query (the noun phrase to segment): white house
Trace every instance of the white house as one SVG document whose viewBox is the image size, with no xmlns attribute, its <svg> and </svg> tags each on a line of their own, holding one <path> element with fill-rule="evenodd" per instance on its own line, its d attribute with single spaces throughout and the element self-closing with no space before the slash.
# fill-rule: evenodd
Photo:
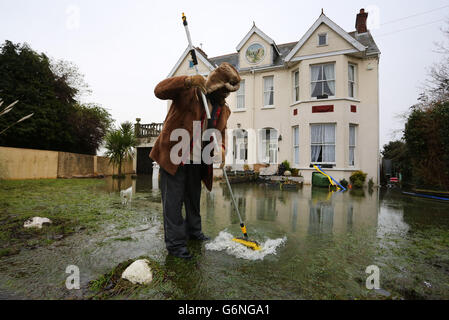
<svg viewBox="0 0 449 320">
<path fill-rule="evenodd" d="M 206 76 L 222 62 L 229 62 L 237 68 L 243 80 L 239 91 L 231 94 L 227 100 L 232 112 L 228 125 L 228 145 L 227 164 L 240 164 L 245 163 L 250 165 L 266 163 L 276 164 L 288 159 L 292 167 L 299 168 L 307 183 L 311 182 L 312 164 L 319 164 L 336 179 L 348 178 L 353 171 L 362 170 L 377 183 L 379 166 L 379 102 L 378 69 L 380 52 L 366 26 L 367 13 L 362 8 L 356 17 L 356 30 L 348 33 L 322 13 L 309 29 L 295 42 L 278 44 L 254 24 L 238 45 L 235 53 L 211 58 L 206 55 L 203 50 L 196 48 L 200 73 Z M 169 76 L 195 74 L 187 48 L 171 71 Z"/>
</svg>

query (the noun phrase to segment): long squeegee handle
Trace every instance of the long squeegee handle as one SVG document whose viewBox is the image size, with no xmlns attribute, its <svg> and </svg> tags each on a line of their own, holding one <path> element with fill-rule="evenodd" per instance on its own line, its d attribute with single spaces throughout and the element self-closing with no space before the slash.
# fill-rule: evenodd
<svg viewBox="0 0 449 320">
<path fill-rule="evenodd" d="M 182 18 L 186 33 L 188 41 L 189 47 L 196 73 L 196 74 L 200 74 L 197 66 L 198 63 L 196 57 L 195 51 L 193 47 L 191 38 L 188 26 L 187 18 L 183 12 L 182 14 Z M 246 239 L 247 238 L 246 229 L 242 219 L 234 196 L 233 191 L 228 178 L 225 168 L 222 168 L 223 175 L 225 178 L 232 200 L 240 221 L 240 225 L 243 233 Z M 201 94 L 204 108 L 206 113 L 207 119 L 212 119 L 210 114 L 206 97 L 202 91 Z M 215 132 L 212 132 L 212 136 L 214 143 L 215 141 L 215 146 L 216 150 L 220 150 L 218 143 L 218 141 L 216 137 Z"/>
</svg>

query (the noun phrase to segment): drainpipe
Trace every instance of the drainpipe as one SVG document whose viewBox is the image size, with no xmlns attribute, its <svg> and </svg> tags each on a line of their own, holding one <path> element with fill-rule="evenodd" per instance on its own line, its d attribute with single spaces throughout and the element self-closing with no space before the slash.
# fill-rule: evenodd
<svg viewBox="0 0 449 320">
<path fill-rule="evenodd" d="M 256 88 L 255 81 L 255 72 L 253 67 L 251 70 L 251 72 L 253 76 L 253 109 L 252 124 L 253 130 L 255 127 L 255 95 L 255 86 Z"/>
<path fill-rule="evenodd" d="M 377 143 L 377 151 L 378 149 L 377 155 L 378 159 L 377 164 L 377 185 L 380 185 L 380 135 L 379 137 L 380 131 L 380 98 L 379 77 L 379 63 L 380 57 L 378 57 L 377 64 Z"/>
<path fill-rule="evenodd" d="M 256 135 L 255 140 L 256 140 L 255 147 L 255 164 L 258 163 L 258 143 L 257 145 L 258 137 L 258 132 L 256 131 L 255 124 L 255 114 L 256 110 L 255 103 L 255 92 L 256 88 L 255 79 L 255 72 L 253 67 L 251 70 L 251 72 L 253 76 L 253 91 L 252 89 L 253 95 L 253 108 L 252 106 L 253 111 L 252 118 L 252 128 L 254 131 Z"/>
</svg>

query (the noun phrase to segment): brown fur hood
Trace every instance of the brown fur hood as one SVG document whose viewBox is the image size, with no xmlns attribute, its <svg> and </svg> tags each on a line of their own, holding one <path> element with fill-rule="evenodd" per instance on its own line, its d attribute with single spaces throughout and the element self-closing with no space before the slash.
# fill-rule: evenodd
<svg viewBox="0 0 449 320">
<path fill-rule="evenodd" d="M 239 75 L 237 70 L 230 64 L 224 61 L 220 66 L 210 73 L 207 79 L 206 84 L 207 92 L 208 94 L 224 87 L 230 92 L 233 92 L 238 90 L 240 86 L 241 79 Z"/>
</svg>

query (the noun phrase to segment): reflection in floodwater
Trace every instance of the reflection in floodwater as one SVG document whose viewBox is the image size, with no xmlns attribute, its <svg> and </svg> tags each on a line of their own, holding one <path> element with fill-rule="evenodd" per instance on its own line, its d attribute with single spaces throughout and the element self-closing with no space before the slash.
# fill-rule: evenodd
<svg viewBox="0 0 449 320">
<path fill-rule="evenodd" d="M 356 231 L 362 228 L 372 227 L 376 229 L 379 236 L 392 233 L 401 234 L 407 233 L 410 228 L 406 221 L 408 216 L 411 222 L 420 215 L 414 214 L 418 210 L 422 210 L 404 200 L 403 196 L 389 190 L 380 192 L 376 189 L 367 192 L 363 190 L 351 190 L 347 192 L 330 192 L 326 189 L 307 186 L 299 190 L 282 190 L 261 184 L 235 184 L 233 188 L 238 206 L 243 219 L 248 222 L 249 228 L 257 229 L 260 223 L 264 230 L 271 225 L 277 232 L 292 233 L 299 237 L 305 237 L 309 234 L 313 235 L 326 234 L 339 234 Z M 201 201 L 203 218 L 210 231 L 217 234 L 221 230 L 238 224 L 239 220 L 232 203 L 228 189 L 224 183 L 215 183 L 212 192 L 207 192 L 204 187 Z M 153 176 L 139 175 L 137 179 L 132 179 L 129 175 L 124 179 L 105 178 L 104 190 L 111 193 L 126 189 L 132 186 L 133 193 L 149 194 L 149 199 L 153 202 L 160 201 L 159 185 L 157 170 L 153 170 Z M 437 204 L 433 213 L 437 215 L 446 210 Z M 422 219 L 425 223 L 427 218 Z"/>
<path fill-rule="evenodd" d="M 263 230 L 270 229 L 279 236 L 289 233 L 293 233 L 299 237 L 305 237 L 309 234 L 341 234 L 358 228 L 377 227 L 379 207 L 376 189 L 372 194 L 367 196 L 363 191 L 347 192 L 330 192 L 326 189 L 307 187 L 297 190 L 281 190 L 262 184 L 234 184 L 233 188 L 236 200 L 243 218 L 247 222 L 250 233 L 253 229 Z M 216 183 L 211 193 L 204 190 L 202 205 L 202 214 L 208 218 L 211 211 L 216 219 L 208 225 L 216 234 L 223 229 L 238 224 L 238 217 L 235 211 L 226 185 Z M 223 215 L 224 211 L 229 214 Z"/>
<path fill-rule="evenodd" d="M 257 218 L 258 220 L 267 221 L 275 221 L 276 219 L 277 213 L 276 209 L 277 197 L 275 196 L 267 196 L 267 197 L 256 199 L 257 205 Z"/>
<path fill-rule="evenodd" d="M 333 207 L 329 204 L 323 203 L 318 204 L 310 207 L 309 229 L 309 233 L 314 234 L 328 233 L 332 233 L 333 225 L 333 221 L 334 211 Z"/>
<path fill-rule="evenodd" d="M 332 205 L 332 192 L 328 192 L 330 191 L 317 188 L 312 188 L 312 199 L 310 200 L 309 233 L 312 234 L 321 234 L 332 233 L 333 227 L 334 208 Z"/>
<path fill-rule="evenodd" d="M 449 264 L 447 256 L 415 258 L 425 252 L 433 254 L 435 234 L 449 226 L 448 204 L 421 199 L 406 197 L 392 190 L 334 192 L 305 186 L 298 190 L 281 190 L 262 184 L 233 184 L 235 197 L 251 238 L 262 243 L 270 239 L 288 239 L 274 254 L 266 256 L 263 261 L 252 262 L 231 256 L 221 251 L 206 251 L 202 243 L 189 243 L 189 249 L 194 255 L 194 265 L 167 258 L 165 249 L 161 201 L 157 177 L 139 175 L 136 180 L 128 176 L 124 179 L 105 178 L 103 184 L 94 184 L 92 195 L 101 193 L 111 205 L 110 209 L 118 219 L 98 227 L 98 232 L 79 232 L 62 239 L 49 246 L 42 246 L 33 250 L 23 249 L 18 255 L 0 258 L 0 297 L 5 296 L 5 292 L 29 298 L 82 298 L 83 292 L 68 292 L 63 285 L 66 275 L 64 271 L 68 264 L 76 264 L 83 273 L 82 286 L 108 272 L 119 263 L 145 255 L 163 265 L 174 274 L 173 279 L 183 299 L 287 299 L 319 298 L 342 299 L 366 298 L 367 291 L 364 285 L 366 266 L 379 263 L 382 268 L 382 288 L 389 291 L 406 287 L 411 292 L 418 289 L 424 280 L 432 282 L 432 287 L 435 297 L 449 298 L 448 277 Z M 203 188 L 201 200 L 201 214 L 204 233 L 215 239 L 224 229 L 231 236 L 241 236 L 239 221 L 225 184 L 214 183 L 212 193 Z M 121 206 L 119 191 L 133 187 L 133 206 Z M 393 234 L 400 240 L 392 246 L 384 240 L 386 250 L 376 251 L 382 241 Z M 417 251 L 410 249 L 426 239 L 428 230 L 432 230 L 425 248 Z M 55 210 L 49 201 L 47 210 Z M 418 242 L 415 237 L 421 234 Z"/>
<path fill-rule="evenodd" d="M 292 202 L 292 219 L 291 227 L 292 225 L 291 231 L 294 232 L 296 231 L 296 228 L 298 216 L 298 201 L 297 199 L 293 199 Z"/>
</svg>

